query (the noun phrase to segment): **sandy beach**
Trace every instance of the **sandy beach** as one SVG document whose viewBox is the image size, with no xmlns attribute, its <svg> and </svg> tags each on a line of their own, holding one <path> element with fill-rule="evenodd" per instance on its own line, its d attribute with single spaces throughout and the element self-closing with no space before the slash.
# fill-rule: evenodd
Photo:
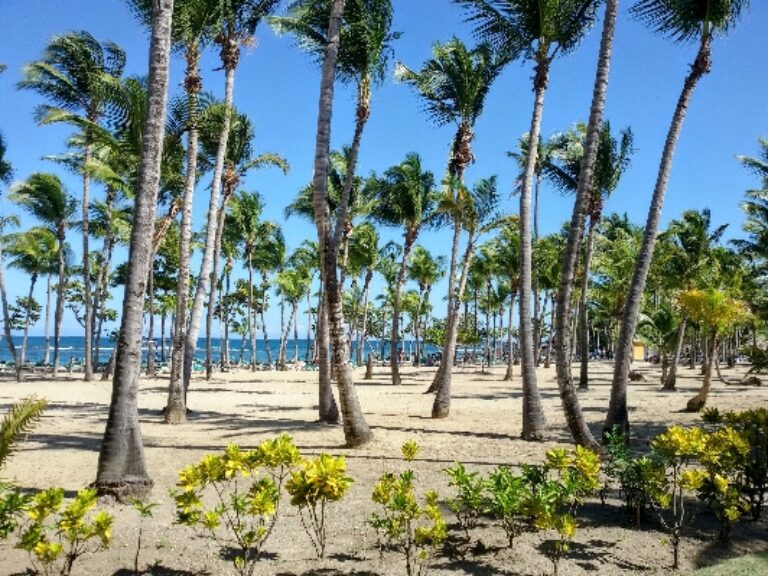
<svg viewBox="0 0 768 576">
<path fill-rule="evenodd" d="M 313 372 L 238 372 L 216 375 L 210 382 L 196 377 L 189 393 L 189 422 L 176 426 L 163 425 L 161 411 L 167 399 L 167 376 L 142 380 L 139 402 L 147 465 L 155 484 L 150 500 L 160 504 L 146 522 L 141 564 L 147 574 L 229 574 L 235 571 L 211 540 L 197 538 L 189 528 L 173 524 L 174 508 L 168 493 L 177 481 L 177 471 L 232 442 L 248 449 L 282 432 L 289 433 L 305 457 L 321 453 L 344 454 L 354 483 L 346 499 L 329 508 L 329 559 L 318 561 L 287 498 L 256 574 L 290 576 L 351 574 L 375 576 L 405 574 L 403 559 L 394 552 L 379 553 L 375 531 L 366 523 L 375 507 L 370 498 L 375 481 L 386 471 L 403 469 L 399 446 L 411 438 L 422 447 L 414 466 L 421 489 L 437 488 L 442 498 L 450 493 L 443 469 L 460 460 L 471 470 L 488 471 L 498 465 L 540 461 L 548 447 L 570 443 L 555 382 L 554 367 L 537 372 L 552 436 L 547 443 L 530 443 L 519 440 L 522 404 L 519 375 L 511 383 L 502 381 L 502 366 L 483 373 L 479 367 L 465 367 L 455 370 L 451 416 L 443 421 L 430 419 L 432 397 L 423 395 L 435 369 L 403 368 L 403 386 L 391 387 L 388 368 L 378 368 L 374 380 L 363 381 L 363 369 L 356 370 L 360 403 L 376 438 L 370 445 L 354 450 L 344 449 L 341 427 L 317 425 L 317 374 Z M 44 417 L 3 470 L 2 477 L 30 490 L 59 485 L 71 494 L 94 480 L 111 391 L 110 382 L 84 382 L 81 375 L 68 375 L 58 380 L 30 379 L 20 384 L 5 377 L 0 382 L 0 402 L 4 410 L 15 400 L 33 393 L 50 401 Z M 652 522 L 640 530 L 631 528 L 614 493 L 602 507 L 597 499 L 584 508 L 571 554 L 561 562 L 560 575 L 670 574 L 671 552 L 659 527 Z M 660 392 L 656 366 L 640 364 L 647 381 L 632 384 L 629 397 L 634 447 L 643 451 L 652 437 L 671 424 L 696 424 L 700 416 L 681 412 L 702 381 L 700 373 L 681 366 L 677 392 Z M 488 522 L 476 532 L 486 550 L 464 559 L 438 554 L 430 574 L 496 574 L 529 576 L 551 573 L 551 563 L 537 549 L 544 537 L 540 534 L 523 534 L 512 551 L 504 547 L 504 531 Z M 701 514 L 682 545 L 682 573 L 720 557 L 767 548 L 766 523 L 742 522 L 735 528 L 731 547 L 724 549 L 712 541 L 717 528 L 709 515 Z M 102 505 L 116 517 L 112 548 L 81 560 L 74 574 L 107 575 L 132 573 L 140 517 L 130 506 L 105 500 Z M 726 411 L 768 405 L 768 386 L 748 387 L 714 382 L 709 405 Z M 590 390 L 580 394 L 581 405 L 594 431 L 600 429 L 609 397 L 611 363 L 595 362 Z M 23 574 L 29 563 L 25 552 L 13 549 L 13 541 L 0 543 L 0 574 Z M 722 372 L 734 380 L 746 371 L 744 367 Z M 455 519 L 446 511 L 449 524 Z"/>
</svg>

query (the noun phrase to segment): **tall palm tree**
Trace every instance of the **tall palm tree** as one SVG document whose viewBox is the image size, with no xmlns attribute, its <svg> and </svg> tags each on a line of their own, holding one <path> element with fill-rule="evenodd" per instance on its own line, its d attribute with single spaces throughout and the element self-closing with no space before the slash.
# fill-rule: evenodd
<svg viewBox="0 0 768 576">
<path fill-rule="evenodd" d="M 482 113 L 487 96 L 494 81 L 508 61 L 508 53 L 495 51 L 489 43 L 482 43 L 470 50 L 456 37 L 443 44 L 438 43 L 433 46 L 433 57 L 426 62 L 418 73 L 400 64 L 397 75 L 413 87 L 422 99 L 427 113 L 437 125 L 456 124 L 456 130 L 451 144 L 444 198 L 446 205 L 451 204 L 451 208 L 444 211 L 453 224 L 452 248 L 448 274 L 448 290 L 447 327 L 444 345 L 443 361 L 430 387 L 430 391 L 436 391 L 442 386 L 450 386 L 449 380 L 453 364 L 453 356 L 446 356 L 450 343 L 452 321 L 457 313 L 460 296 L 456 296 L 459 246 L 463 229 L 462 218 L 450 217 L 461 215 L 461 204 L 470 199 L 464 184 L 464 175 L 467 168 L 474 160 L 472 141 L 474 137 L 474 126 Z"/>
<path fill-rule="evenodd" d="M 338 252 L 338 237 L 334 232 L 328 215 L 328 175 L 331 113 L 333 106 L 335 68 L 339 49 L 341 23 L 345 0 L 332 0 L 326 44 L 322 62 L 316 138 L 313 183 L 313 204 L 320 251 L 321 274 L 330 327 L 330 335 L 333 346 L 333 362 L 338 384 L 342 418 L 346 444 L 350 446 L 360 446 L 372 440 L 373 434 L 362 413 L 354 386 L 352 371 L 345 356 L 346 352 L 343 321 L 341 288 L 337 274 Z M 337 220 L 343 222 L 345 217 L 342 212 Z"/>
<path fill-rule="evenodd" d="M 363 362 L 364 345 L 367 337 L 367 325 L 369 312 L 370 286 L 379 261 L 380 254 L 379 241 L 379 234 L 375 226 L 368 222 L 364 222 L 354 228 L 350 236 L 349 257 L 349 268 L 351 273 L 356 274 L 364 273 L 363 282 L 361 307 L 363 311 L 358 333 L 356 362 L 359 367 Z"/>
<path fill-rule="evenodd" d="M 609 431 L 618 426 L 625 435 L 629 435 L 629 424 L 627 408 L 627 386 L 632 350 L 632 345 L 642 297 L 651 263 L 662 209 L 675 149 L 694 90 L 700 79 L 711 70 L 711 43 L 716 34 L 725 34 L 734 25 L 748 4 L 748 0 L 639 0 L 632 8 L 633 13 L 641 20 L 658 32 L 680 43 L 699 40 L 699 47 L 678 99 L 666 139 L 644 230 L 642 247 L 639 254 L 624 309 L 616 354 L 610 402 L 603 429 Z"/>
<path fill-rule="evenodd" d="M 17 356 L 16 349 L 11 334 L 11 324 L 5 284 L 3 256 L 3 243 L 2 239 L 4 231 L 7 226 L 14 225 L 18 226 L 20 220 L 15 216 L 0 216 L 0 302 L 2 309 L 2 318 L 6 343 L 14 362 L 17 363 Z M 11 183 L 13 175 L 13 169 L 12 165 L 6 158 L 6 153 L 7 149 L 5 139 L 0 132 L 0 183 L 7 185 Z"/>
<path fill-rule="evenodd" d="M 183 365 L 183 387 L 185 392 L 188 388 L 191 377 L 191 366 L 199 334 L 201 318 L 206 294 L 212 287 L 210 281 L 210 273 L 216 246 L 217 232 L 219 224 L 220 195 L 224 178 L 224 169 L 233 114 L 235 73 L 240 59 L 241 47 L 250 41 L 259 23 L 275 10 L 281 0 L 223 0 L 220 4 L 223 10 L 219 13 L 214 40 L 220 47 L 220 57 L 225 76 L 223 105 L 225 109 L 216 151 L 208 210 L 204 249 L 192 307 L 187 328 Z"/>
<path fill-rule="evenodd" d="M 28 274 L 30 278 L 27 302 L 32 302 L 34 291 L 39 275 L 56 273 L 57 267 L 57 239 L 55 235 L 50 229 L 41 227 L 34 227 L 22 233 L 13 235 L 7 239 L 8 243 L 6 250 L 12 259 L 9 263 L 9 267 L 19 269 Z M 27 340 L 31 317 L 31 306 L 27 306 L 24 322 L 20 356 L 16 364 L 17 372 L 17 381 L 21 381 L 21 371 L 26 359 Z"/>
<path fill-rule="evenodd" d="M 594 21 L 597 4 L 596 0 L 564 0 L 557 2 L 531 2 L 520 0 L 454 0 L 469 10 L 469 21 L 474 23 L 477 35 L 505 49 L 515 57 L 522 56 L 534 63 L 534 102 L 529 133 L 529 142 L 538 142 L 545 95 L 549 80 L 550 65 L 555 58 L 576 48 Z M 529 146 L 525 172 L 520 193 L 520 248 L 521 252 L 519 308 L 520 318 L 521 369 L 523 384 L 523 423 L 522 438 L 539 441 L 545 435 L 547 426 L 542 407 L 536 379 L 531 313 L 531 286 L 532 282 L 531 259 L 532 250 L 531 239 L 530 214 L 532 184 L 537 160 L 537 147 Z"/>
<path fill-rule="evenodd" d="M 268 308 L 268 297 L 270 285 L 270 274 L 279 271 L 284 264 L 286 249 L 285 240 L 281 227 L 275 221 L 261 221 L 256 231 L 256 241 L 251 252 L 251 259 L 253 267 L 258 271 L 261 277 L 261 301 L 258 307 L 263 339 L 268 363 L 272 364 L 272 356 L 265 315 Z M 255 333 L 252 347 L 255 351 Z"/>
<path fill-rule="evenodd" d="M 433 256 L 424 246 L 417 246 L 413 249 L 413 253 L 408 268 L 408 278 L 416 282 L 419 288 L 418 297 L 418 305 L 416 317 L 414 334 L 416 342 L 416 366 L 420 366 L 421 354 L 420 329 L 423 324 L 422 317 L 427 308 L 430 293 L 433 285 L 445 275 L 445 255 Z"/>
<path fill-rule="evenodd" d="M 173 0 L 160 0 L 154 4 L 151 31 L 147 111 L 139 172 L 140 176 L 134 204 L 134 217 L 127 269 L 126 286 L 120 329 L 116 345 L 112 396 L 108 418 L 99 456 L 98 469 L 95 485 L 100 492 L 113 494 L 119 497 L 143 497 L 150 491 L 153 483 L 147 472 L 139 423 L 137 402 L 139 373 L 141 368 L 141 340 L 144 296 L 149 269 L 157 192 L 159 186 L 168 86 Z"/>
<path fill-rule="evenodd" d="M 11 198 L 42 223 L 55 235 L 57 242 L 58 275 L 59 281 L 57 290 L 54 335 L 53 377 L 58 375 L 59 346 L 64 308 L 66 281 L 66 252 L 65 248 L 66 232 L 77 208 L 77 201 L 71 197 L 57 176 L 45 173 L 36 173 L 14 188 Z"/>
<path fill-rule="evenodd" d="M 436 197 L 434 189 L 434 177 L 431 172 L 422 170 L 421 159 L 416 153 L 410 153 L 403 162 L 388 169 L 382 178 L 370 178 L 366 185 L 368 193 L 376 198 L 370 215 L 375 221 L 388 225 L 399 225 L 404 227 L 404 236 L 402 258 L 394 290 L 394 302 L 390 346 L 390 364 L 392 372 L 392 385 L 401 385 L 398 356 L 401 298 L 411 253 L 422 227 L 429 224 L 431 219 L 435 217 Z"/>
<path fill-rule="evenodd" d="M 89 238 L 89 220 L 91 176 L 85 168 L 90 163 L 93 150 L 93 131 L 106 113 L 118 90 L 119 83 L 125 64 L 125 54 L 121 48 L 112 42 L 99 43 L 90 33 L 81 31 L 54 37 L 48 45 L 41 59 L 26 66 L 23 80 L 19 82 L 18 88 L 34 90 L 52 103 L 39 106 L 36 111 L 36 117 L 41 124 L 65 122 L 81 126 L 83 131 L 81 168 L 83 181 L 81 208 L 83 290 L 84 294 L 85 380 L 91 380 L 93 375 L 92 358 L 92 340 L 93 334 Z"/>
</svg>

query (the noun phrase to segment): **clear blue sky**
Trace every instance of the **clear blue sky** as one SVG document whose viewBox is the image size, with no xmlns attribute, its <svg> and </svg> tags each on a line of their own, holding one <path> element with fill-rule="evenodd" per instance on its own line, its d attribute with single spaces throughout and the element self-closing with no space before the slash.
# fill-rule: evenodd
<svg viewBox="0 0 768 576">
<path fill-rule="evenodd" d="M 684 209 L 712 209 L 714 224 L 730 223 L 729 237 L 740 236 L 743 217 L 739 204 L 745 190 L 757 186 L 756 180 L 734 159 L 737 154 L 756 155 L 758 137 L 768 135 L 768 2 L 753 0 L 751 8 L 728 37 L 715 40 L 712 72 L 702 80 L 694 96 L 679 143 L 664 211 L 664 222 L 679 216 Z M 1 0 L 0 5 L 0 61 L 9 67 L 0 77 L 0 128 L 8 144 L 7 158 L 14 164 L 17 180 L 37 171 L 59 172 L 73 194 L 80 196 L 79 179 L 40 157 L 64 151 L 66 127 L 36 127 L 32 117 L 34 107 L 43 101 L 34 94 L 15 90 L 24 64 L 40 57 L 50 36 L 85 29 L 101 40 L 112 40 L 127 50 L 127 74 L 146 74 L 147 36 L 121 0 Z M 280 152 L 292 165 L 288 177 L 268 168 L 252 174 L 243 187 L 263 193 L 267 203 L 265 217 L 283 222 L 283 208 L 311 177 L 320 72 L 288 37 L 279 38 L 264 24 L 257 30 L 255 46 L 243 54 L 236 81 L 235 102 L 252 119 L 256 130 L 255 150 Z M 605 210 L 628 213 L 632 222 L 644 223 L 667 127 L 696 45 L 677 45 L 648 31 L 626 13 L 632 2 L 624 1 L 619 19 L 606 114 L 615 130 L 630 125 L 634 131 L 636 151 L 631 166 Z M 363 138 L 359 174 L 381 171 L 403 159 L 411 150 L 422 154 L 424 165 L 439 177 L 443 172 L 454 127 L 437 128 L 430 124 L 411 90 L 390 78 L 373 92 L 372 116 Z M 496 82 L 477 127 L 474 148 L 477 162 L 467 171 L 468 182 L 497 173 L 507 212 L 517 213 L 517 200 L 509 198 L 518 169 L 506 154 L 529 127 L 532 100 L 530 64 L 514 62 Z M 587 118 L 599 37 L 599 25 L 575 52 L 555 62 L 545 104 L 542 133 L 546 137 Z M 455 35 L 472 42 L 460 8 L 447 0 L 395 0 L 395 29 L 404 33 L 395 46 L 396 58 L 417 69 L 429 55 L 432 43 Z M 351 140 L 354 118 L 354 89 L 338 87 L 333 122 L 332 146 L 337 149 Z M 541 232 L 554 232 L 571 213 L 571 200 L 547 189 L 542 196 Z M 203 58 L 204 88 L 222 96 L 223 81 L 214 48 Z M 293 218 L 284 229 L 290 249 L 316 234 L 311 226 Z M 28 279 L 12 269 L 6 273 L 11 300 L 27 289 Z M 201 228 L 210 175 L 197 190 L 195 229 Z M 435 252 L 447 252 L 447 235 L 429 232 L 421 242 Z M 175 57 L 171 83 L 172 94 L 180 94 L 183 68 L 180 56 Z M 62 333 L 75 336 L 82 331 L 68 315 Z M 19 212 L 4 197 L 0 202 L 2 214 Z M 442 315 L 442 288 L 436 288 L 435 313 Z M 71 240 L 78 259 L 81 244 L 73 233 Z M 271 334 L 277 337 L 277 319 L 273 314 Z M 44 301 L 42 284 L 37 300 Z"/>
</svg>

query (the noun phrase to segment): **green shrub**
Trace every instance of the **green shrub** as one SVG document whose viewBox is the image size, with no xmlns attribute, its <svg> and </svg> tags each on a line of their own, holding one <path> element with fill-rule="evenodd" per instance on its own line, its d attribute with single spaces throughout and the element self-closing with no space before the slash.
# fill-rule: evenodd
<svg viewBox="0 0 768 576">
<path fill-rule="evenodd" d="M 335 458 L 322 453 L 318 458 L 304 462 L 300 470 L 293 472 L 286 485 L 286 489 L 291 496 L 291 504 L 299 508 L 302 525 L 309 537 L 319 558 L 324 558 L 326 549 L 326 522 L 325 513 L 327 503 L 337 501 L 343 498 L 350 486 L 353 480 L 346 476 L 346 464 L 343 456 Z"/>
<path fill-rule="evenodd" d="M 415 476 L 413 470 L 408 469 L 397 475 L 390 472 L 384 474 L 374 488 L 372 500 L 381 507 L 381 511 L 372 513 L 370 523 L 376 530 L 379 537 L 383 537 L 387 544 L 403 553 L 406 563 L 407 576 L 422 575 L 427 572 L 430 560 L 436 549 L 441 546 L 447 536 L 446 525 L 438 505 L 438 494 L 433 490 L 426 492 L 420 505 L 414 486 Z M 401 447 L 405 461 L 412 461 L 417 454 L 418 446 L 415 442 L 409 441 Z"/>
<path fill-rule="evenodd" d="M 92 489 L 80 490 L 71 502 L 65 505 L 63 488 L 51 488 L 37 493 L 32 497 L 27 505 L 27 513 L 30 521 L 24 526 L 17 547 L 29 552 L 33 565 L 37 571 L 47 575 L 58 574 L 62 576 L 69 576 L 75 562 L 83 555 L 105 549 L 110 545 L 113 516 L 103 511 L 91 514 L 97 502 L 97 491 Z"/>
<path fill-rule="evenodd" d="M 513 549 L 515 538 L 524 532 L 532 529 L 532 525 L 528 516 L 523 513 L 522 503 L 528 501 L 531 497 L 529 484 L 523 475 L 516 475 L 507 467 L 502 466 L 496 468 L 489 476 L 485 484 L 489 501 L 488 506 L 492 516 L 499 521 L 507 537 L 509 547 Z"/>
<path fill-rule="evenodd" d="M 234 560 L 235 567 L 239 574 L 248 575 L 253 573 L 263 547 L 271 532 L 277 517 L 282 482 L 300 460 L 299 452 L 288 435 L 281 435 L 275 439 L 263 442 L 256 450 L 243 451 L 236 445 L 229 445 L 221 455 L 207 455 L 196 465 L 192 465 L 179 472 L 178 490 L 171 492 L 176 504 L 177 523 L 189 526 L 200 534 L 207 534 L 224 547 L 231 547 L 238 550 Z"/>
<path fill-rule="evenodd" d="M 468 473 L 463 464 L 456 462 L 453 467 L 443 469 L 449 478 L 449 486 L 455 488 L 456 492 L 455 496 L 446 501 L 447 506 L 456 516 L 459 524 L 464 532 L 467 542 L 471 541 L 470 531 L 477 525 L 481 517 L 489 511 L 489 503 L 486 494 L 486 481 L 476 472 Z"/>
</svg>

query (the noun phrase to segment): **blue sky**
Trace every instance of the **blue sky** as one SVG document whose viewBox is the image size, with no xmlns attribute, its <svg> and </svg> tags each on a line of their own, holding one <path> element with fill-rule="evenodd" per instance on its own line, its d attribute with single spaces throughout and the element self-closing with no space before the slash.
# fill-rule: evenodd
<svg viewBox="0 0 768 576">
<path fill-rule="evenodd" d="M 714 224 L 730 223 L 728 237 L 741 236 L 742 213 L 739 207 L 744 192 L 758 183 L 735 159 L 736 154 L 757 155 L 757 137 L 768 136 L 768 39 L 768 2 L 756 0 L 729 36 L 714 41 L 712 71 L 697 87 L 680 139 L 665 204 L 663 222 L 678 217 L 684 209 L 711 208 Z M 68 129 L 54 126 L 36 127 L 32 115 L 35 106 L 43 101 L 36 95 L 14 89 L 25 63 L 40 57 L 50 36 L 85 29 L 101 40 L 112 40 L 127 50 L 127 74 L 145 74 L 147 63 L 147 35 L 121 0 L 2 0 L 0 7 L 0 61 L 9 67 L 0 77 L 0 130 L 4 134 L 17 179 L 24 179 L 36 170 L 60 173 L 73 195 L 80 196 L 79 179 L 40 157 L 63 151 Z M 278 37 L 264 24 L 257 31 L 255 45 L 244 52 L 237 74 L 235 100 L 239 110 L 250 115 L 256 129 L 255 151 L 277 151 L 292 164 L 289 176 L 268 168 L 251 174 L 243 187 L 261 192 L 266 200 L 265 218 L 283 222 L 283 208 L 311 177 L 320 72 L 288 37 Z M 643 28 L 626 11 L 631 2 L 623 2 L 615 44 L 606 115 L 615 130 L 631 125 L 637 148 L 630 167 L 605 210 L 628 213 L 632 222 L 644 223 L 668 123 L 697 45 L 677 45 Z M 358 173 L 381 172 L 413 151 L 421 155 L 425 166 L 439 176 L 443 173 L 454 126 L 432 126 L 411 90 L 390 77 L 373 91 L 372 116 L 364 134 Z M 532 100 L 530 63 L 512 63 L 494 85 L 476 129 L 475 163 L 467 172 L 467 182 L 497 174 L 506 212 L 517 213 L 517 199 L 510 197 L 518 170 L 507 154 L 529 126 Z M 599 39 L 599 25 L 576 51 L 554 63 L 545 104 L 542 134 L 546 137 L 587 118 Z M 395 0 L 395 29 L 404 33 L 395 46 L 395 58 L 416 69 L 430 55 L 431 45 L 455 35 L 472 42 L 460 8 L 447 0 Z M 332 146 L 337 149 L 351 140 L 354 123 L 354 89 L 338 86 L 333 121 Z M 570 215 L 571 200 L 545 188 L 542 196 L 541 233 L 555 232 Z M 222 96 L 223 82 L 215 49 L 209 49 L 203 60 L 204 88 Z M 316 234 L 312 226 L 294 218 L 283 227 L 290 250 Z M 437 253 L 448 251 L 447 233 L 425 233 L 420 243 Z M 196 194 L 195 229 L 201 228 L 210 176 L 202 182 Z M 21 274 L 9 269 L 7 277 L 11 300 L 26 290 L 29 281 Z M 171 79 L 171 94 L 180 94 L 184 63 L 176 56 Z M 80 328 L 68 315 L 63 334 L 78 335 Z M 2 214 L 19 212 L 3 197 L 0 204 Z M 442 288 L 436 288 L 436 314 L 442 314 Z M 273 313 L 270 333 L 276 337 L 279 324 Z M 78 258 L 80 244 L 74 234 L 71 240 Z M 44 300 L 41 284 L 38 300 Z"/>
</svg>

